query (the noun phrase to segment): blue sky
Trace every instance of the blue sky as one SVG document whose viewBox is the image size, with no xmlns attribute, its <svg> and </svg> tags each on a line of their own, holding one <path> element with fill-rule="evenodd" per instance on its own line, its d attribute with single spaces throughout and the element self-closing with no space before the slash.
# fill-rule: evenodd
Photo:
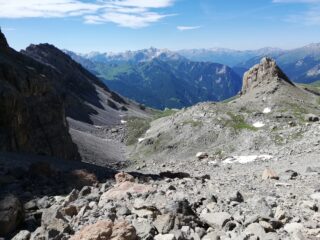
<svg viewBox="0 0 320 240">
<path fill-rule="evenodd" d="M 320 0 L 9 0 L 0 0 L 0 26 L 6 35 L 11 46 L 18 50 L 22 49 L 32 43 L 51 43 L 61 48 L 83 53 L 93 51 L 114 51 L 133 50 L 151 47 L 175 49 L 223 47 L 242 50 L 268 47 L 293 48 L 320 41 Z"/>
</svg>

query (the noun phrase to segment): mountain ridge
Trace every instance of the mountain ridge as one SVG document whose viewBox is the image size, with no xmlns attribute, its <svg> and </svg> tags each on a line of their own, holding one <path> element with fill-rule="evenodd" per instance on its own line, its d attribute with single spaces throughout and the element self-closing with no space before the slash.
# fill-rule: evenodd
<svg viewBox="0 0 320 240">
<path fill-rule="evenodd" d="M 123 95 L 136 101 L 151 107 L 163 109 L 167 107 L 170 108 L 180 108 L 192 105 L 202 101 L 220 101 L 231 97 L 237 94 L 241 86 L 241 80 L 233 70 L 225 65 L 207 62 L 194 62 L 182 57 L 178 57 L 174 54 L 164 55 L 160 54 L 152 57 L 147 61 L 131 61 L 123 63 L 116 63 L 112 61 L 108 63 L 97 62 L 87 59 L 82 58 L 75 54 L 69 52 L 70 56 L 102 79 L 110 88 Z"/>
</svg>

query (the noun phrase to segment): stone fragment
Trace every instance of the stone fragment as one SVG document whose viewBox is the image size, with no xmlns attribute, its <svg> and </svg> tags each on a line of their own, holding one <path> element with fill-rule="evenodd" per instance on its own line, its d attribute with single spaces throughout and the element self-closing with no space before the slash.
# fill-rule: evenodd
<svg viewBox="0 0 320 240">
<path fill-rule="evenodd" d="M 251 224 L 245 229 L 244 233 L 248 236 L 255 236 L 259 238 L 260 239 L 265 239 L 265 235 L 266 235 L 264 228 L 258 223 L 253 223 Z"/>
<path fill-rule="evenodd" d="M 198 152 L 196 155 L 196 157 L 200 160 L 201 160 L 205 159 L 209 157 L 208 153 L 204 152 Z"/>
<path fill-rule="evenodd" d="M 134 182 L 134 177 L 129 174 L 124 172 L 119 172 L 121 173 L 117 173 L 115 176 L 116 183 L 121 184 L 119 183 L 128 182 Z"/>
<path fill-rule="evenodd" d="M 22 205 L 19 199 L 13 195 L 9 195 L 0 200 L 0 236 L 4 236 L 14 231 L 19 224 L 23 221 L 24 215 Z"/>
<path fill-rule="evenodd" d="M 278 180 L 279 178 L 275 171 L 269 168 L 268 168 L 266 169 L 265 169 L 262 175 L 262 179 L 265 180 L 270 179 L 274 179 Z"/>
<path fill-rule="evenodd" d="M 25 230 L 21 230 L 19 233 L 14 236 L 11 240 L 29 240 L 31 235 L 31 233 L 29 231 Z"/>
<path fill-rule="evenodd" d="M 225 212 L 217 212 L 215 213 L 205 213 L 200 215 L 200 218 L 210 226 L 214 228 L 220 228 L 220 229 L 225 226 L 225 225 L 228 221 L 232 220 L 232 218 L 230 214 Z"/>
<path fill-rule="evenodd" d="M 112 229 L 113 225 L 112 221 L 108 220 L 101 220 L 103 221 L 99 221 L 94 224 L 85 226 L 78 232 L 73 236 L 69 239 L 72 240 L 105 240 L 110 239 L 110 238 L 112 234 Z"/>
<path fill-rule="evenodd" d="M 154 239 L 157 240 L 176 240 L 175 235 L 173 234 L 163 234 L 165 235 L 160 234 L 158 235 L 156 235 Z"/>
<path fill-rule="evenodd" d="M 162 215 L 158 215 L 156 219 L 153 224 L 155 224 L 154 225 L 160 234 L 165 234 L 169 233 L 171 229 L 172 229 L 174 225 L 174 221 L 175 217 L 171 214 L 164 214 Z"/>
</svg>

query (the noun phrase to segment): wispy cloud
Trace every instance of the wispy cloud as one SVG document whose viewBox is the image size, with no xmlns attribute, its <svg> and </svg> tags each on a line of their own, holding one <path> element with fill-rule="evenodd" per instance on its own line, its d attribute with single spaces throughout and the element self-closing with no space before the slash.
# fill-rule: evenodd
<svg viewBox="0 0 320 240">
<path fill-rule="evenodd" d="M 184 31 L 193 30 L 201 28 L 201 26 L 177 26 L 177 29 L 180 31 Z"/>
<path fill-rule="evenodd" d="M 301 23 L 305 25 L 320 25 L 320 0 L 273 0 L 273 3 L 292 4 L 305 4 L 308 6 L 308 10 L 300 12 L 286 16 L 285 21 L 290 22 L 297 23 Z"/>
<path fill-rule="evenodd" d="M 138 28 L 145 27 L 162 19 L 172 15 L 163 13 L 159 13 L 159 10 L 167 8 L 173 5 L 175 0 L 96 0 L 92 2 L 77 0 L 9 0 L 0 0 L 0 18 L 47 18 L 70 17 L 79 16 L 83 18 L 85 23 L 92 24 L 99 24 L 111 22 L 123 27 Z"/>
<path fill-rule="evenodd" d="M 16 29 L 15 28 L 7 27 L 1 27 L 1 30 L 5 32 L 7 31 L 7 32 L 11 31 L 15 31 Z"/>
</svg>

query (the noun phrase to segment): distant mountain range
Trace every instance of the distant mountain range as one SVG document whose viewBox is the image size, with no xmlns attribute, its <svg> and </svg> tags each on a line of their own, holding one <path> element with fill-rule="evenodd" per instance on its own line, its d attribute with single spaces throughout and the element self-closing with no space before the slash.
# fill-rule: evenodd
<svg viewBox="0 0 320 240">
<path fill-rule="evenodd" d="M 318 44 L 311 44 L 304 47 L 286 51 L 269 53 L 268 56 L 276 60 L 278 64 L 291 80 L 298 83 L 311 83 L 315 81 L 320 80 L 320 43 Z M 257 56 L 236 65 L 236 69 L 247 69 L 251 66 L 258 63 L 262 56 Z M 238 71 L 238 75 L 244 72 Z"/>
<path fill-rule="evenodd" d="M 78 54 L 68 51 L 64 51 L 75 60 L 102 79 L 111 89 L 127 97 L 149 106 L 161 109 L 166 107 L 177 108 L 194 105 L 196 103 L 206 101 L 221 101 L 236 95 L 240 89 L 242 76 L 249 68 L 258 63 L 265 56 L 273 58 L 293 82 L 301 83 L 311 83 L 320 79 L 320 44 L 311 44 L 304 47 L 291 50 L 284 50 L 276 48 L 264 48 L 256 50 L 241 51 L 221 48 L 209 49 L 197 49 L 174 51 L 163 49 L 152 48 L 135 51 L 128 51 L 121 53 L 104 53 L 92 52 L 88 54 Z"/>
<path fill-rule="evenodd" d="M 66 51 L 70 56 L 99 77 L 105 82 L 108 87 L 124 96 L 151 107 L 160 109 L 169 108 L 180 108 L 193 105 L 199 102 L 208 101 L 221 101 L 231 97 L 238 93 L 241 87 L 241 79 L 232 69 L 225 65 L 208 62 L 194 62 L 172 51 L 152 48 L 133 52 L 129 51 L 122 54 L 113 54 L 107 53 L 103 54 L 93 53 L 85 55 L 79 55 Z"/>
<path fill-rule="evenodd" d="M 209 49 L 189 49 L 176 51 L 181 55 L 193 61 L 204 61 L 215 62 L 227 65 L 233 67 L 240 63 L 245 62 L 255 57 L 260 56 L 266 56 L 279 54 L 285 51 L 277 48 L 264 48 L 256 50 L 250 50 L 242 51 L 223 48 L 211 48 Z"/>
</svg>

